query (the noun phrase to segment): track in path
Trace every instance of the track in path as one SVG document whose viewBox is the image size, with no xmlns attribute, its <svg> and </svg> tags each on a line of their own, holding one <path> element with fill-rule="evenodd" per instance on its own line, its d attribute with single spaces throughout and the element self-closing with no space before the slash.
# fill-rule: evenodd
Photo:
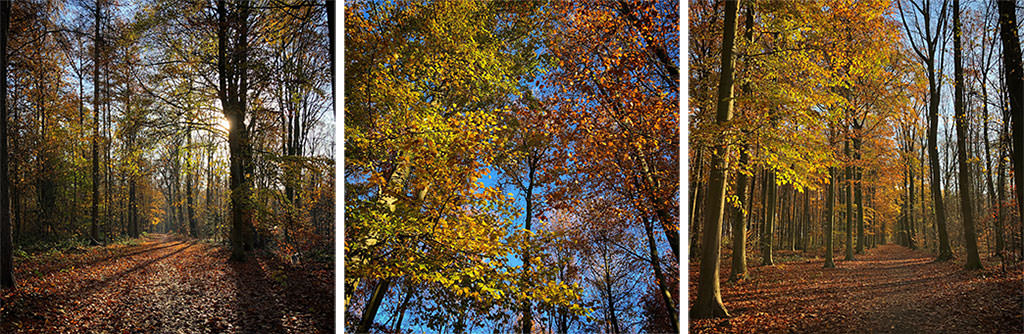
<svg viewBox="0 0 1024 334">
<path fill-rule="evenodd" d="M 195 241 L 153 234 L 136 245 L 114 245 L 80 250 L 76 253 L 33 258 L 15 263 L 19 288 L 3 292 L 0 310 L 0 333 L 333 333 L 333 279 L 329 269 L 315 271 L 308 268 L 295 268 L 276 261 L 268 256 L 252 257 L 245 263 L 227 262 L 228 250 Z"/>
<path fill-rule="evenodd" d="M 737 283 L 725 282 L 729 272 L 729 258 L 723 256 L 721 291 L 723 300 L 732 318 L 709 320 L 690 320 L 690 333 L 989 333 L 1024 333 L 1024 290 L 1021 266 L 1003 272 L 997 262 L 986 262 L 986 270 L 971 272 L 962 269 L 962 258 L 944 262 L 933 262 L 933 255 L 894 245 L 883 245 L 855 257 L 853 261 L 836 260 L 837 268 L 825 269 L 821 259 L 778 264 L 771 267 L 760 266 L 748 268 L 753 278 Z M 697 265 L 691 263 L 689 293 L 691 306 L 696 295 Z"/>
</svg>

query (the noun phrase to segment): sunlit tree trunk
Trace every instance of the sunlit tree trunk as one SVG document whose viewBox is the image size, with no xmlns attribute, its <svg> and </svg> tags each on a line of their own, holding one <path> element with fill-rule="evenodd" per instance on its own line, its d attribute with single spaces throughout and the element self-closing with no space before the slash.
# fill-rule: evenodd
<svg viewBox="0 0 1024 334">
<path fill-rule="evenodd" d="M 720 248 L 722 223 L 725 199 L 725 187 L 727 180 L 727 160 L 729 147 L 719 143 L 712 152 L 712 165 L 707 197 L 703 203 L 705 210 L 703 245 L 699 274 L 697 297 L 691 311 L 691 318 L 729 317 L 729 315 L 721 299 L 719 280 Z M 720 78 L 718 92 L 716 119 L 717 124 L 724 125 L 732 119 L 733 109 L 735 59 L 734 54 L 734 43 L 736 38 L 738 1 L 726 1 L 725 6 Z"/>
<path fill-rule="evenodd" d="M 689 258 L 693 259 L 697 259 L 700 252 L 700 231 L 701 223 L 700 216 L 702 212 L 702 206 L 697 203 L 703 204 L 703 196 L 706 183 L 702 181 L 704 168 L 703 163 L 703 149 L 697 148 L 696 152 L 695 164 L 691 166 L 696 172 L 695 179 L 691 183 L 690 198 L 692 199 L 690 205 L 690 231 Z"/>
<path fill-rule="evenodd" d="M 231 222 L 230 236 L 232 253 L 231 258 L 235 260 L 244 260 L 253 247 L 253 223 L 254 217 L 251 195 L 251 181 L 248 175 L 250 169 L 251 151 L 249 147 L 249 136 L 246 118 L 248 83 L 247 69 L 248 47 L 248 25 L 249 5 L 247 0 L 236 3 L 235 13 L 231 15 L 233 19 L 229 22 L 225 0 L 217 0 L 218 32 L 218 55 L 217 59 L 219 78 L 218 95 L 230 127 L 228 137 L 230 158 Z M 235 26 L 236 36 L 229 49 L 228 25 Z"/>
<path fill-rule="evenodd" d="M 733 213 L 733 230 L 732 271 L 729 279 L 735 281 L 748 278 L 748 274 L 746 264 L 746 242 L 745 238 L 746 232 L 746 224 L 745 226 L 746 215 L 743 209 L 735 206 L 731 206 Z M 743 173 L 738 173 L 736 185 L 736 189 L 738 200 L 741 206 L 749 200 L 746 196 L 747 190 L 747 185 L 749 177 Z M 739 165 L 743 166 L 749 163 L 749 153 L 745 150 L 740 151 L 740 161 Z"/>
</svg>

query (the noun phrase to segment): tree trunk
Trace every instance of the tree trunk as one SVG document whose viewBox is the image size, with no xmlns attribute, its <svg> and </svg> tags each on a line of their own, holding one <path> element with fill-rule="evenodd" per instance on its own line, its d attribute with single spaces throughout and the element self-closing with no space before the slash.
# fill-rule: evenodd
<svg viewBox="0 0 1024 334">
<path fill-rule="evenodd" d="M 1006 182 L 1005 177 L 1005 167 L 1004 152 L 1006 152 L 1006 145 L 1005 141 L 1006 137 L 1006 125 L 1001 132 L 999 138 L 1000 138 L 998 148 L 996 174 L 997 172 L 996 191 L 996 199 L 994 207 L 996 208 L 996 217 L 997 233 L 999 233 L 996 240 L 1003 240 L 1003 225 L 1006 220 L 1006 210 L 1004 204 L 1006 200 L 1005 195 L 1006 194 L 1005 187 Z M 1024 238 L 1024 233 L 1022 233 L 1022 238 Z M 1002 257 L 1004 254 L 998 254 Z"/>
<path fill-rule="evenodd" d="M 823 232 L 825 240 L 825 259 L 824 268 L 835 268 L 833 250 L 833 233 L 835 218 L 834 208 L 836 185 L 835 167 L 829 167 L 829 179 L 826 202 L 826 217 L 825 221 L 826 225 Z"/>
<path fill-rule="evenodd" d="M 99 157 L 98 153 L 99 127 L 98 123 L 99 115 L 99 69 L 100 59 L 99 52 L 102 47 L 102 41 L 100 37 L 100 20 L 101 6 L 99 0 L 96 3 L 94 22 L 94 44 L 93 99 L 94 110 L 93 129 L 93 133 L 91 153 L 92 157 L 91 161 L 92 165 L 92 194 L 91 215 L 90 236 L 92 244 L 97 244 L 98 239 L 97 230 L 99 191 L 99 165 L 98 161 Z"/>
<path fill-rule="evenodd" d="M 720 143 L 712 152 L 712 162 L 711 177 L 708 189 L 709 193 L 704 202 L 705 212 L 702 256 L 700 266 L 697 297 L 690 316 L 694 318 L 729 317 L 728 312 L 722 302 L 719 284 L 720 242 L 725 199 L 725 187 L 727 179 L 727 168 L 728 146 Z M 738 1 L 726 1 L 725 6 L 720 78 L 718 92 L 716 123 L 723 126 L 732 119 L 733 109 L 735 59 L 734 54 L 734 44 L 736 36 Z"/>
<path fill-rule="evenodd" d="M 1018 35 L 1015 1 L 996 1 L 998 6 L 1000 33 L 1003 50 L 1003 67 L 1005 84 L 1009 98 L 1010 112 L 1012 124 L 1012 151 L 1013 173 L 1015 185 L 1019 221 L 1024 227 L 1024 66 L 1022 62 L 1020 39 Z"/>
<path fill-rule="evenodd" d="M 11 236 L 11 225 L 9 193 L 9 182 L 11 178 L 8 174 L 8 133 L 7 82 L 8 68 L 7 45 L 11 2 L 3 0 L 0 4 L 0 78 L 4 78 L 0 82 L 0 178 L 0 227 L 0 289 L 14 288 L 16 284 L 13 275 L 13 240 Z"/>
<path fill-rule="evenodd" d="M 374 322 L 375 317 L 384 297 L 387 293 L 390 283 L 390 279 L 381 279 L 374 289 L 370 299 L 365 308 L 361 319 L 355 333 L 368 333 Z"/>
<path fill-rule="evenodd" d="M 764 226 L 761 237 L 762 249 L 762 265 L 769 266 L 774 266 L 772 254 L 773 249 L 772 245 L 774 234 L 774 227 L 776 219 L 777 193 L 778 186 L 775 171 L 766 171 L 766 181 L 764 185 L 766 188 L 766 196 L 764 202 L 765 207 Z"/>
<path fill-rule="evenodd" d="M 532 232 L 532 219 L 534 215 L 533 210 L 533 191 L 538 159 L 532 156 L 527 156 L 528 174 L 528 178 L 525 193 L 525 229 Z M 523 333 L 532 333 L 532 301 L 528 299 L 522 300 L 522 315 L 520 327 Z M 529 277 L 528 273 L 530 272 L 531 264 L 531 255 L 528 248 L 524 252 L 523 269 L 524 274 Z M 527 280 L 526 284 L 529 285 L 532 283 Z M 527 285 L 524 290 L 530 288 Z"/>
<path fill-rule="evenodd" d="M 700 252 L 700 242 L 699 238 L 700 234 L 701 221 L 699 218 L 702 212 L 702 205 L 697 205 L 697 203 L 703 203 L 703 191 L 705 184 L 702 180 L 703 172 L 704 168 L 703 163 L 703 150 L 698 147 L 695 167 L 696 173 L 696 179 L 691 184 L 691 191 L 690 228 L 689 259 L 697 259 Z"/>
<path fill-rule="evenodd" d="M 605 281 L 604 285 L 607 305 L 607 312 L 606 316 L 611 324 L 611 333 L 616 334 L 620 333 L 620 328 L 616 313 L 615 303 L 612 288 L 612 281 L 610 275 L 608 263 L 610 259 L 607 250 L 607 244 L 602 244 L 602 254 L 605 264 L 603 272 Z"/>
<path fill-rule="evenodd" d="M 226 117 L 230 126 L 228 137 L 230 161 L 231 217 L 232 222 L 230 235 L 232 252 L 231 259 L 243 262 L 253 247 L 253 225 L 254 217 L 251 193 L 251 181 L 247 175 L 250 168 L 251 154 L 248 129 L 245 120 L 246 116 L 248 83 L 247 79 L 248 33 L 248 19 L 249 9 L 248 1 L 243 1 L 237 4 L 241 8 L 239 13 L 231 17 L 237 21 L 231 23 L 238 28 L 236 39 L 230 49 L 231 58 L 228 58 L 228 12 L 226 8 L 225 0 L 217 0 L 218 22 L 218 63 L 219 85 L 218 94 Z"/>
<path fill-rule="evenodd" d="M 930 188 L 933 202 L 935 220 L 935 224 L 938 231 L 939 249 L 938 261 L 945 261 L 952 258 L 952 253 L 950 247 L 946 225 L 946 216 L 944 205 L 942 190 L 941 168 L 937 146 L 937 135 L 939 104 L 939 95 L 934 70 L 934 64 L 928 63 L 930 92 L 929 113 L 928 117 L 929 125 L 927 132 L 928 144 L 927 146 L 931 180 Z"/>
<path fill-rule="evenodd" d="M 729 280 L 736 281 L 748 278 L 748 274 L 746 264 L 746 244 L 745 239 L 746 231 L 746 227 L 745 223 L 746 217 L 744 210 L 736 205 L 732 207 L 733 215 L 733 229 L 732 272 Z M 748 200 L 746 196 L 748 179 L 749 177 L 743 173 L 738 173 L 736 185 L 736 189 L 739 205 L 742 206 Z M 745 149 L 740 152 L 740 166 L 748 165 L 750 157 L 748 151 Z"/>
<path fill-rule="evenodd" d="M 960 199 L 962 214 L 962 218 L 967 256 L 966 269 L 971 270 L 982 269 L 978 251 L 975 221 L 972 203 L 973 198 L 972 194 L 973 188 L 967 150 L 968 131 L 966 122 L 968 121 L 964 106 L 964 93 L 963 72 L 961 50 L 960 0 L 953 0 L 954 68 L 955 83 L 954 91 L 955 124 L 957 136 Z"/>
<path fill-rule="evenodd" d="M 662 269 L 653 230 L 653 221 L 646 217 L 642 217 L 645 227 L 647 236 L 649 253 L 650 259 L 658 286 L 659 290 L 659 294 L 666 308 L 666 312 L 672 325 L 672 333 L 679 332 L 678 325 L 678 317 L 673 299 Z"/>
<path fill-rule="evenodd" d="M 852 185 L 853 175 L 852 166 L 848 163 L 845 169 L 845 193 L 846 215 L 845 213 L 846 229 L 845 260 L 849 261 L 854 259 L 853 252 L 854 248 L 853 247 L 853 206 L 852 193 L 853 183 Z M 844 153 L 847 158 L 851 157 L 850 146 L 850 141 L 847 139 L 844 146 Z"/>
<path fill-rule="evenodd" d="M 915 222 L 913 213 L 914 207 L 914 187 L 913 183 L 914 175 L 912 166 L 908 166 L 908 177 L 907 181 L 908 189 L 908 209 L 907 214 L 906 245 L 912 249 L 917 249 L 913 239 L 914 222 Z"/>
<path fill-rule="evenodd" d="M 186 183 L 186 209 L 190 236 L 197 239 L 199 236 L 194 210 L 193 187 L 192 154 L 192 129 L 190 124 L 186 131 L 186 139 L 187 143 L 185 171 Z"/>
<path fill-rule="evenodd" d="M 865 226 L 863 212 L 863 202 L 862 185 L 863 169 L 855 164 L 854 169 L 855 176 L 854 193 L 854 201 L 857 206 L 857 233 L 856 254 L 863 254 L 865 241 L 864 232 Z M 859 125 L 855 127 L 857 129 L 857 133 L 853 139 L 854 159 L 858 162 L 861 158 L 861 149 L 860 128 Z"/>
</svg>

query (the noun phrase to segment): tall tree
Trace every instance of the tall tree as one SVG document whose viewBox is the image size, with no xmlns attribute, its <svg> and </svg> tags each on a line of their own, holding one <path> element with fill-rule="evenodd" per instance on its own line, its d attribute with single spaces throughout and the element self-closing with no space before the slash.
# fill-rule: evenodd
<svg viewBox="0 0 1024 334">
<path fill-rule="evenodd" d="M 1 1 L 0 6 L 0 179 L 0 218 L 0 289 L 14 288 L 16 284 L 13 275 L 13 241 L 11 236 L 10 201 L 9 197 L 8 152 L 8 112 L 7 103 L 8 89 L 7 85 L 8 65 L 7 46 L 11 1 Z"/>
<path fill-rule="evenodd" d="M 939 244 L 939 253 L 937 259 L 941 261 L 949 260 L 953 257 L 950 247 L 946 224 L 946 215 L 943 198 L 942 189 L 941 168 L 937 146 L 937 139 L 939 108 L 941 92 L 941 74 L 942 66 L 937 53 L 945 43 L 943 32 L 946 26 L 945 22 L 948 8 L 948 0 L 943 0 L 940 5 L 938 18 L 933 18 L 934 13 L 931 0 L 925 0 L 914 5 L 921 17 L 914 16 L 916 24 L 913 30 L 908 23 L 903 7 L 903 1 L 897 1 L 901 19 L 910 41 L 913 51 L 925 65 L 929 88 L 927 147 L 931 178 L 930 188 L 932 196 L 935 220 L 935 224 L 938 230 Z M 918 45 L 918 38 L 923 43 L 923 47 Z M 919 37 L 915 38 L 914 30 Z"/>
<path fill-rule="evenodd" d="M 1012 143 L 1011 147 L 1017 204 L 1021 225 L 1024 226 L 1024 64 L 1022 64 L 1022 56 L 1015 1 L 995 1 L 998 7 L 1000 36 L 1003 50 L 1003 66 L 1005 85 L 1009 99 L 1009 107 L 1012 124 Z"/>
<path fill-rule="evenodd" d="M 218 43 L 217 60 L 219 84 L 218 95 L 225 115 L 230 125 L 228 136 L 228 141 L 230 156 L 231 222 L 230 240 L 232 253 L 231 258 L 235 260 L 244 260 L 253 247 L 253 224 L 254 214 L 252 205 L 251 182 L 249 175 L 251 168 L 251 155 L 249 139 L 249 129 L 246 121 L 249 89 L 248 73 L 249 17 L 250 8 L 248 0 L 244 0 L 234 3 L 230 11 L 225 0 L 217 0 L 217 35 Z"/>
<path fill-rule="evenodd" d="M 974 199 L 972 195 L 974 185 L 971 181 L 971 172 L 968 160 L 968 149 L 967 145 L 968 135 L 967 124 L 969 120 L 964 109 L 964 76 L 961 37 L 961 12 L 959 0 L 953 0 L 953 31 L 954 53 L 954 97 L 955 123 L 957 138 L 957 157 L 959 169 L 958 186 L 960 193 L 961 214 L 963 223 L 965 242 L 967 250 L 967 257 L 966 268 L 970 270 L 982 269 L 978 251 L 975 218 L 972 203 Z"/>
<path fill-rule="evenodd" d="M 698 294 L 690 313 L 692 318 L 729 317 L 728 312 L 722 302 L 719 284 L 719 274 L 721 233 L 725 199 L 725 187 L 727 179 L 727 160 L 729 147 L 723 143 L 713 149 L 711 174 L 708 188 L 709 192 L 704 203 L 705 214 L 702 243 L 704 247 L 702 252 L 698 285 Z M 721 52 L 721 71 L 718 91 L 716 123 L 721 126 L 732 120 L 733 109 L 734 77 L 735 62 L 734 49 L 737 26 L 737 14 L 739 1 L 725 1 L 723 36 Z"/>
<path fill-rule="evenodd" d="M 99 116 L 100 104 L 99 91 L 100 87 L 99 78 L 99 73 L 101 64 L 100 55 L 100 51 L 104 45 L 100 35 L 101 19 L 101 0 L 96 0 L 94 11 L 94 31 L 93 62 L 93 109 L 94 114 L 93 121 L 93 131 L 91 152 L 92 158 L 92 199 L 91 214 L 90 237 L 93 244 L 98 243 L 99 237 L 98 238 L 97 224 L 99 213 L 99 147 Z"/>
</svg>

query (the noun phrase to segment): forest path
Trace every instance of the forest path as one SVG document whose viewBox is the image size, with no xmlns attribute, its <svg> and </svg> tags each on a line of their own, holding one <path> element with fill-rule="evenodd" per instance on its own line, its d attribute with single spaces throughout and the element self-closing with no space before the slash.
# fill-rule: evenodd
<svg viewBox="0 0 1024 334">
<path fill-rule="evenodd" d="M 251 257 L 244 263 L 227 262 L 227 249 L 167 235 L 153 234 L 136 244 L 114 245 L 77 250 L 65 254 L 47 255 L 15 260 L 18 289 L 3 291 L 0 312 L 0 333 L 333 333 L 333 283 L 328 272 L 293 267 L 264 256 Z"/>
<path fill-rule="evenodd" d="M 722 298 L 732 318 L 690 321 L 690 333 L 983 333 L 1024 333 L 1024 274 L 1019 266 L 1004 273 L 997 262 L 985 262 L 986 269 L 973 272 L 964 271 L 961 257 L 947 262 L 933 262 L 933 255 L 894 245 L 882 245 L 854 257 L 854 261 L 842 261 L 843 253 L 836 252 L 836 268 L 824 269 L 822 258 L 777 264 L 771 267 L 755 266 L 748 268 L 752 278 L 738 283 L 726 282 L 730 271 L 730 257 L 722 256 L 721 281 Z M 690 264 L 689 306 L 694 302 L 696 292 L 697 264 Z M 760 259 L 748 259 L 748 265 L 759 263 Z"/>
</svg>

